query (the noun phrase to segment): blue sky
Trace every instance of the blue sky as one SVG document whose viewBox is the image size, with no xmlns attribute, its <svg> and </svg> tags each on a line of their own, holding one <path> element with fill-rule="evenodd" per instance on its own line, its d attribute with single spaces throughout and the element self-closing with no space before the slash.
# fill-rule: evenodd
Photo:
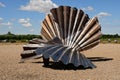
<svg viewBox="0 0 120 80">
<path fill-rule="evenodd" d="M 41 27 L 41 23 L 47 13 L 49 13 L 49 10 L 54 7 L 59 7 L 57 6 L 63 5 L 75 7 L 79 9 L 81 9 L 91 17 L 89 18 L 95 17 L 93 16 L 98 16 L 100 24 L 101 24 L 102 29 L 102 33 L 105 34 L 119 34 L 120 36 L 120 9 L 119 11 L 120 5 L 120 0 L 0 0 L 0 34 L 5 34 L 9 31 L 10 31 L 15 34 L 40 34 Z"/>
</svg>

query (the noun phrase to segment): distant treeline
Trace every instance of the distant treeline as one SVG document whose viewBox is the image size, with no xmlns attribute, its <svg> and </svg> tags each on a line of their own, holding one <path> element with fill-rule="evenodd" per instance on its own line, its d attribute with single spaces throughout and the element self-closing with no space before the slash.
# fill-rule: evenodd
<svg viewBox="0 0 120 80">
<path fill-rule="evenodd" d="M 41 38 L 40 35 L 31 35 L 27 34 L 29 35 L 0 35 L 0 40 L 30 40 L 34 38 Z"/>
<path fill-rule="evenodd" d="M 102 39 L 107 38 L 120 38 L 120 35 L 117 34 L 113 35 L 107 34 L 103 34 L 101 38 L 104 38 Z"/>
<path fill-rule="evenodd" d="M 17 35 L 13 34 L 10 32 L 9 32 L 6 34 L 0 35 L 0 42 L 14 42 L 18 41 L 23 42 L 27 42 L 27 41 L 32 39 L 35 38 L 41 38 L 41 36 L 39 35 L 34 35 L 30 34 L 24 35 Z"/>
<path fill-rule="evenodd" d="M 107 34 L 103 34 L 101 38 L 101 42 L 104 43 L 120 43 L 120 35 L 117 34 L 113 35 Z"/>
<path fill-rule="evenodd" d="M 14 42 L 18 41 L 22 42 L 26 42 L 34 38 L 41 38 L 41 36 L 39 35 L 33 35 L 29 34 L 25 35 L 17 35 L 13 34 L 10 32 L 6 33 L 8 34 L 4 34 L 0 35 L 0 42 Z M 103 34 L 101 38 L 101 41 L 107 41 L 108 39 L 112 41 L 114 40 L 118 40 L 119 42 L 120 38 L 120 35 L 117 34 L 113 35 L 107 34 Z"/>
</svg>

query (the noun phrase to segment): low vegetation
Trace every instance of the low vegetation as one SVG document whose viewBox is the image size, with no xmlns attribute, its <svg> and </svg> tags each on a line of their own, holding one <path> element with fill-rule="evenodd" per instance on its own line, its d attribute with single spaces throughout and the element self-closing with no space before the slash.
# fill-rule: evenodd
<svg viewBox="0 0 120 80">
<path fill-rule="evenodd" d="M 108 34 L 103 34 L 101 38 L 101 42 L 104 43 L 120 43 L 120 35 L 116 34 L 112 35 Z"/>
<path fill-rule="evenodd" d="M 9 32 L 6 34 L 0 35 L 0 42 L 12 42 L 10 43 L 19 42 L 27 42 L 32 39 L 35 38 L 41 38 L 41 36 L 39 35 L 33 35 L 29 34 L 25 35 L 17 35 L 13 34 L 10 32 Z"/>
<path fill-rule="evenodd" d="M 33 35 L 35 34 L 31 35 L 33 34 L 21 35 L 17 35 L 13 34 L 10 32 L 6 33 L 8 34 L 4 34 L 0 35 L 0 42 L 6 42 L 4 43 L 9 42 L 13 43 L 18 42 L 27 42 L 32 39 L 35 38 L 41 38 L 41 36 L 39 35 Z M 120 43 L 120 35 L 116 34 L 112 35 L 108 34 L 103 34 L 101 38 L 101 43 Z"/>
</svg>

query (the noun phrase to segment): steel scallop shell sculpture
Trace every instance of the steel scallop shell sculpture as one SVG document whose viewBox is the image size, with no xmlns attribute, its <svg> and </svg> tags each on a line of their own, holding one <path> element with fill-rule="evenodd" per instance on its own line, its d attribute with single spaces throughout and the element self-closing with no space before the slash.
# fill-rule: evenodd
<svg viewBox="0 0 120 80">
<path fill-rule="evenodd" d="M 44 41 L 48 43 L 45 43 L 44 47 L 38 47 L 35 51 L 36 54 L 38 55 L 42 55 L 45 59 L 52 58 L 53 60 L 53 61 L 57 62 L 61 61 L 62 62 L 66 65 L 68 64 L 72 64 L 76 67 L 80 66 L 80 65 L 84 66 L 84 68 L 90 67 L 93 68 L 96 66 L 80 52 L 87 50 L 94 47 L 99 44 L 101 35 L 101 27 L 98 21 L 97 17 L 94 17 L 90 19 L 88 15 L 84 13 L 81 9 L 79 10 L 75 8 L 67 6 L 58 6 L 60 7 L 51 9 L 49 14 L 47 15 L 46 16 L 42 23 L 41 35 Z"/>
<path fill-rule="evenodd" d="M 56 44 L 51 45 L 47 46 L 42 49 L 37 49 L 36 52 L 38 54 L 43 54 L 43 55 L 46 59 L 48 58 L 52 58 L 55 62 L 61 61 L 65 64 L 67 64 L 71 63 L 75 66 L 77 67 L 81 65 L 85 67 L 95 67 L 91 62 L 91 61 L 86 58 L 82 53 L 81 55 L 81 51 L 89 49 L 97 45 L 100 41 L 101 32 L 101 28 L 99 23 L 97 17 L 93 17 L 92 19 L 89 18 L 87 14 L 85 14 L 82 10 L 78 10 L 78 9 L 67 6 L 59 6 L 61 7 L 51 9 L 50 11 L 51 13 L 47 15 L 42 23 L 42 27 L 41 34 L 42 38 L 47 41 L 53 40 L 54 38 L 58 38 L 59 40 L 60 41 Z M 56 41 L 58 41 L 57 39 Z"/>
</svg>

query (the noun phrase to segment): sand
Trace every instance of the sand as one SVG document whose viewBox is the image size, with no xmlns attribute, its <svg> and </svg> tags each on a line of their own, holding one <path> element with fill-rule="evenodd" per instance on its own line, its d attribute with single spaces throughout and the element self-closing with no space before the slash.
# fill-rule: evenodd
<svg viewBox="0 0 120 80">
<path fill-rule="evenodd" d="M 75 70 L 71 68 L 70 69 L 59 67 L 57 68 L 54 64 L 54 67 L 51 67 L 53 66 L 46 68 L 47 67 L 43 67 L 42 58 L 41 59 L 33 60 L 29 60 L 24 63 L 19 63 L 20 59 L 20 54 L 23 50 L 22 49 L 23 44 L 0 44 L 0 80 L 120 80 L 120 44 L 100 44 L 94 48 L 83 52 L 97 67 L 98 68 L 90 69 L 79 69 Z M 61 66 L 60 64 L 59 66 Z"/>
</svg>

